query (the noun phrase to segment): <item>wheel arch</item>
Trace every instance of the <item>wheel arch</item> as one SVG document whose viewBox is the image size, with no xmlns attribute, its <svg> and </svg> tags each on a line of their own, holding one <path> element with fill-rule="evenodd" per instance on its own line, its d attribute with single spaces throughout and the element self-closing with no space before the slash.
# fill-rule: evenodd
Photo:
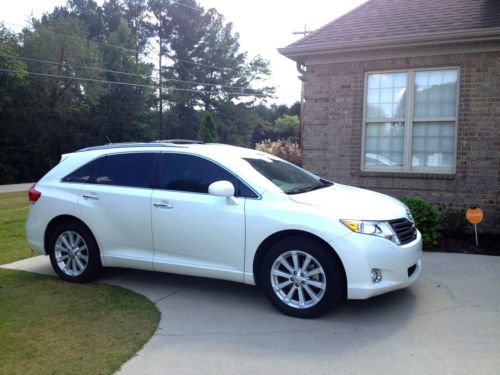
<svg viewBox="0 0 500 375">
<path fill-rule="evenodd" d="M 70 222 L 76 222 L 86 227 L 87 229 L 94 238 L 95 240 L 95 237 L 92 231 L 83 221 L 76 217 L 71 215 L 60 215 L 53 218 L 48 224 L 45 231 L 44 236 L 44 249 L 46 254 L 49 255 L 51 251 L 49 244 L 50 241 L 50 237 L 52 233 L 60 224 Z"/>
<path fill-rule="evenodd" d="M 342 267 L 345 289 L 344 294 L 347 290 L 347 278 L 344 266 L 340 258 L 334 248 L 327 242 L 318 236 L 306 231 L 298 230 L 283 230 L 275 233 L 266 238 L 259 246 L 254 257 L 253 266 L 253 273 L 255 282 L 257 285 L 261 284 L 261 267 L 266 251 L 273 245 L 284 238 L 300 236 L 320 243 L 327 248 L 331 250 L 330 255 L 335 258 L 338 263 Z"/>
</svg>

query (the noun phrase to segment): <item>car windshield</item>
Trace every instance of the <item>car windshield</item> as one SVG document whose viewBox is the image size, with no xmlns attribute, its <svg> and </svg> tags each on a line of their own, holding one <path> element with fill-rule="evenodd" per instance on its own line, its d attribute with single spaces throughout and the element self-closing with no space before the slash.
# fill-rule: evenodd
<svg viewBox="0 0 500 375">
<path fill-rule="evenodd" d="M 322 179 L 290 163 L 278 159 L 264 157 L 260 158 L 244 158 L 254 169 L 285 192 L 287 194 L 297 194 L 327 187 L 332 185 L 333 183 Z"/>
</svg>

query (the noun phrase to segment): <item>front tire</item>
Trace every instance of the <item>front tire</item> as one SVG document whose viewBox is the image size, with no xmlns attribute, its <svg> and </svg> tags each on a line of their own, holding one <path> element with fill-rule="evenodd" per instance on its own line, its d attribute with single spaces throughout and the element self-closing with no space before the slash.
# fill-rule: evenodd
<svg viewBox="0 0 500 375">
<path fill-rule="evenodd" d="M 332 253 L 333 250 L 316 240 L 302 237 L 289 237 L 278 242 L 270 248 L 265 256 L 262 267 L 262 283 L 270 300 L 279 310 L 288 315 L 301 318 L 310 318 L 317 317 L 325 313 L 341 299 L 345 285 L 344 276 L 342 266 Z"/>
<path fill-rule="evenodd" d="M 73 282 L 86 282 L 94 279 L 102 268 L 98 247 L 94 237 L 87 227 L 80 223 L 76 222 L 67 222 L 59 225 L 52 233 L 49 240 L 50 260 L 53 268 L 60 278 L 66 281 Z"/>
</svg>

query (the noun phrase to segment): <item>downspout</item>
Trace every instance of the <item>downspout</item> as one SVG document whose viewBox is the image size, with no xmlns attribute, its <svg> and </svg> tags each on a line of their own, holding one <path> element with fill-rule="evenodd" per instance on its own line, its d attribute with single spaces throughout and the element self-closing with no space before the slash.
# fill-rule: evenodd
<svg viewBox="0 0 500 375">
<path fill-rule="evenodd" d="M 300 105 L 299 128 L 299 146 L 301 150 L 303 147 L 303 137 L 304 125 L 303 116 L 305 104 L 305 87 L 304 83 L 305 81 L 306 67 L 297 62 L 296 67 L 297 70 L 300 74 L 298 78 L 301 80 L 301 94 Z"/>
</svg>

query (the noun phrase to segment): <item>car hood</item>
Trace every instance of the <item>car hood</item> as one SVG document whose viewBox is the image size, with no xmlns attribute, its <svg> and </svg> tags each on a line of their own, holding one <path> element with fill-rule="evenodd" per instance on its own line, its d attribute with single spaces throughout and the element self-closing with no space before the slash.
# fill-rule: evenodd
<svg viewBox="0 0 500 375">
<path fill-rule="evenodd" d="M 329 187 L 301 194 L 289 195 L 290 199 L 295 202 L 318 207 L 341 219 L 378 220 L 388 220 L 407 217 L 406 207 L 398 200 L 389 196 L 368 190 L 340 184 L 335 184 Z"/>
</svg>

